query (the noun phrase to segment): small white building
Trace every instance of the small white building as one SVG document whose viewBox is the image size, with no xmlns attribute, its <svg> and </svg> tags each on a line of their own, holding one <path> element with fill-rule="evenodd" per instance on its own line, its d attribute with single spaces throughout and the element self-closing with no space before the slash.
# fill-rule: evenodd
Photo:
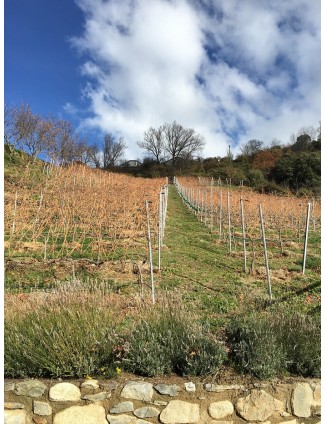
<svg viewBox="0 0 326 424">
<path fill-rule="evenodd" d="M 138 167 L 142 165 L 138 160 L 129 160 L 121 164 L 122 167 Z"/>
</svg>

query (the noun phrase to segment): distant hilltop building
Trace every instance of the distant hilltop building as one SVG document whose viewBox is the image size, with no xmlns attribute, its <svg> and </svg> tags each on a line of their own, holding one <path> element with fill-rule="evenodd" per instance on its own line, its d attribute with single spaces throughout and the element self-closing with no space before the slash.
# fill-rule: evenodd
<svg viewBox="0 0 326 424">
<path fill-rule="evenodd" d="M 141 163 L 137 160 L 129 160 L 121 164 L 122 167 L 137 167 L 141 166 Z"/>
</svg>

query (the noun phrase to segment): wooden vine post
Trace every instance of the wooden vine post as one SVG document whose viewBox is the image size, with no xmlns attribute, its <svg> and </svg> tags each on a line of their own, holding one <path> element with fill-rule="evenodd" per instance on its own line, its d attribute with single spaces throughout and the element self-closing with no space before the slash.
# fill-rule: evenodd
<svg viewBox="0 0 326 424">
<path fill-rule="evenodd" d="M 222 190 L 220 190 L 220 199 L 219 216 L 219 237 L 221 241 L 222 238 Z"/>
<path fill-rule="evenodd" d="M 15 195 L 14 206 L 13 217 L 12 230 L 11 232 L 13 237 L 15 230 L 15 223 L 17 207 L 18 192 L 16 191 Z"/>
<path fill-rule="evenodd" d="M 213 193 L 214 179 L 212 176 L 211 180 L 210 197 L 210 228 L 211 234 L 213 231 Z"/>
<path fill-rule="evenodd" d="M 270 300 L 271 302 L 272 300 L 272 292 L 271 288 L 270 275 L 269 268 L 267 251 L 265 234 L 264 225 L 262 207 L 260 203 L 259 207 L 260 221 L 261 224 L 262 238 L 264 248 L 264 252 L 266 271 L 267 275 L 268 289 Z"/>
<path fill-rule="evenodd" d="M 159 207 L 158 226 L 158 268 L 160 272 L 161 266 L 161 252 L 162 236 L 163 218 L 162 214 L 163 210 L 163 204 L 162 206 L 163 200 L 163 193 L 161 189 L 159 196 Z"/>
<path fill-rule="evenodd" d="M 306 259 L 307 249 L 308 235 L 309 229 L 310 211 L 311 205 L 312 204 L 308 203 L 307 210 L 306 222 L 305 233 L 304 248 L 303 257 L 302 272 L 304 275 L 305 271 Z"/>
<path fill-rule="evenodd" d="M 153 264 L 152 255 L 151 236 L 150 227 L 149 208 L 149 203 L 147 199 L 145 202 L 146 211 L 147 225 L 147 231 L 148 249 L 149 253 L 150 271 L 151 284 L 152 298 L 152 303 L 155 304 L 155 294 L 154 281 Z"/>
<path fill-rule="evenodd" d="M 241 213 L 242 231 L 243 246 L 244 258 L 244 270 L 245 274 L 247 272 L 246 255 L 246 247 L 245 228 L 244 212 L 243 203 L 243 199 L 241 195 L 240 199 Z"/>
<path fill-rule="evenodd" d="M 230 213 L 230 194 L 228 191 L 227 196 L 227 210 L 228 228 L 228 248 L 230 254 L 231 252 L 232 248 L 231 241 L 232 243 L 231 236 L 231 230 Z"/>
</svg>

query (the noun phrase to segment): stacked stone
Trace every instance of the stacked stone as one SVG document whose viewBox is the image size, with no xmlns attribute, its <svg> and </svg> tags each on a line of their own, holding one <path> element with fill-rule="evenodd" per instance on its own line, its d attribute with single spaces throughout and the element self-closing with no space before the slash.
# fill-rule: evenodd
<svg viewBox="0 0 326 424">
<path fill-rule="evenodd" d="M 307 418 L 310 424 L 320 423 L 320 407 L 321 403 L 320 382 L 304 382 L 291 385 L 285 384 L 258 386 L 249 390 L 244 385 L 220 385 L 214 384 L 196 385 L 191 382 L 184 383 L 184 388 L 178 385 L 156 384 L 144 381 L 131 381 L 124 384 L 116 382 L 104 382 L 100 383 L 96 380 L 87 380 L 77 385 L 69 382 L 63 382 L 47 384 L 36 379 L 19 382 L 5 382 L 5 406 L 4 424 L 152 424 L 156 423 L 171 424 L 175 423 L 222 424 L 250 423 L 273 424 L 303 424 Z"/>
</svg>

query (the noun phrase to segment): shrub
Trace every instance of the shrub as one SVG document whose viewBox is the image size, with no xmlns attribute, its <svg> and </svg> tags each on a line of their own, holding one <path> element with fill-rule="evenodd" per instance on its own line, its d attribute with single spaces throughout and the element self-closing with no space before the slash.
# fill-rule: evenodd
<svg viewBox="0 0 326 424">
<path fill-rule="evenodd" d="M 104 367 L 113 369 L 115 358 L 115 347 L 117 340 L 109 313 L 103 309 L 92 305 L 85 306 L 77 305 L 69 305 L 69 309 L 63 307 L 59 308 L 51 307 L 27 313 L 24 317 L 16 316 L 5 322 L 4 331 L 5 342 L 4 357 L 5 375 L 9 377 L 39 376 L 46 377 L 82 377 L 88 375 L 99 374 Z"/>
<path fill-rule="evenodd" d="M 320 346 L 321 340 L 320 323 L 317 317 L 302 315 L 295 312 L 286 312 L 280 309 L 266 313 L 253 313 L 245 317 L 238 317 L 232 320 L 228 326 L 226 333 L 231 355 L 237 369 L 242 372 L 251 374 L 262 379 L 289 373 L 306 377 L 320 377 Z"/>
<path fill-rule="evenodd" d="M 139 321 L 134 326 L 126 344 L 126 354 L 124 358 L 124 368 L 139 375 L 150 376 L 168 374 L 173 372 L 179 375 L 203 375 L 215 372 L 221 365 L 225 358 L 225 352 L 216 339 L 209 335 L 207 330 L 198 324 L 194 323 L 188 315 L 181 311 L 171 308 L 159 308 L 153 310 Z"/>
<path fill-rule="evenodd" d="M 306 377 L 320 377 L 321 371 L 321 328 L 318 316 L 309 316 L 293 313 L 294 314 L 289 314 L 283 318 L 284 321 L 281 326 L 281 331 L 282 341 L 287 354 L 287 368 L 289 372 Z"/>
<path fill-rule="evenodd" d="M 263 172 L 259 169 L 250 169 L 247 176 L 250 186 L 251 186 L 257 189 L 258 188 L 263 188 L 266 183 L 266 181 Z"/>
<path fill-rule="evenodd" d="M 227 339 L 231 349 L 231 356 L 234 361 L 236 368 L 241 372 L 249 373 L 261 379 L 266 379 L 284 372 L 285 354 L 282 347 L 278 342 L 277 336 L 274 331 L 274 327 L 270 325 L 269 318 L 262 315 L 254 314 L 244 318 L 236 318 L 230 323 L 227 329 Z"/>
</svg>

